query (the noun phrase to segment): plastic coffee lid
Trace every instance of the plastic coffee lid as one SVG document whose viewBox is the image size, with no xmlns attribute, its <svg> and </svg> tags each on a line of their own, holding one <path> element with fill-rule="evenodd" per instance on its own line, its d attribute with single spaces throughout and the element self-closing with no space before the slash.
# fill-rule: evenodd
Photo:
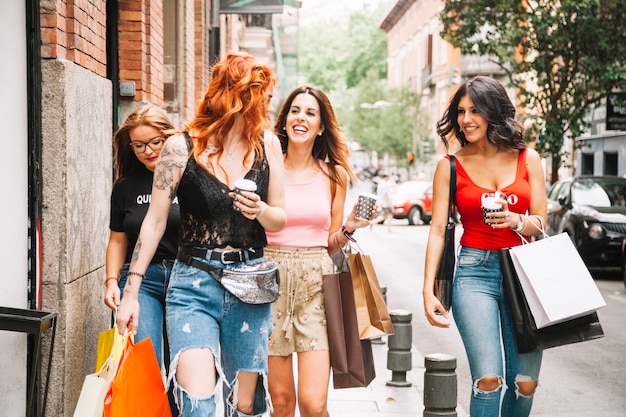
<svg viewBox="0 0 626 417">
<path fill-rule="evenodd" d="M 255 191 L 257 190 L 257 186 L 255 182 L 251 180 L 245 179 L 239 179 L 234 182 L 234 188 L 237 189 L 247 191 Z"/>
<path fill-rule="evenodd" d="M 500 199 L 497 197 L 490 197 L 489 196 L 481 198 L 482 207 L 489 210 L 497 210 L 502 208 L 502 203 L 499 202 Z"/>
</svg>

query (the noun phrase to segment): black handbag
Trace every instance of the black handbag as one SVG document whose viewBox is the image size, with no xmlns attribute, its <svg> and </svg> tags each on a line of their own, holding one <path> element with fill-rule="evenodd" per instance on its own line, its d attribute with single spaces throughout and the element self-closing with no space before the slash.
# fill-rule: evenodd
<svg viewBox="0 0 626 417">
<path fill-rule="evenodd" d="M 456 255 L 455 248 L 455 235 L 457 211 L 456 204 L 456 160 L 454 155 L 450 154 L 450 191 L 448 215 L 448 222 L 446 226 L 444 238 L 444 247 L 443 252 L 435 278 L 434 289 L 435 296 L 439 299 L 446 311 L 450 311 L 452 294 L 452 289 L 455 266 Z"/>
<path fill-rule="evenodd" d="M 516 339 L 519 353 L 524 353 L 543 350 L 554 347 L 600 338 L 605 336 L 596 312 L 584 316 L 553 325 L 537 329 L 536 325 L 529 307 L 508 249 L 500 249 L 499 254 L 504 289 L 510 309 L 510 313 L 514 324 Z"/>
</svg>

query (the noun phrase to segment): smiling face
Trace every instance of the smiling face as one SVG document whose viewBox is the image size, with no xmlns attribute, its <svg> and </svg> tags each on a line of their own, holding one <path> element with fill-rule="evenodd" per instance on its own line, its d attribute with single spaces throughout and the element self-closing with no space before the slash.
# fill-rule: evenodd
<svg viewBox="0 0 626 417">
<path fill-rule="evenodd" d="M 309 141 L 314 141 L 317 135 L 321 134 L 324 128 L 321 124 L 321 119 L 319 103 L 315 97 L 309 94 L 302 93 L 296 96 L 292 102 L 285 120 L 285 128 L 290 141 L 294 141 L 303 143 Z"/>
<path fill-rule="evenodd" d="M 145 165 L 148 170 L 154 171 L 158 157 L 161 151 L 163 142 L 163 136 L 160 130 L 152 126 L 145 125 L 141 125 L 129 131 L 130 141 L 130 145 L 133 149 L 138 160 Z M 143 151 L 136 150 L 132 145 L 140 145 L 143 144 Z"/>
<path fill-rule="evenodd" d="M 457 122 L 462 132 L 469 143 L 474 143 L 483 139 L 487 139 L 488 122 L 478 111 L 469 95 L 465 95 L 459 100 Z"/>
</svg>

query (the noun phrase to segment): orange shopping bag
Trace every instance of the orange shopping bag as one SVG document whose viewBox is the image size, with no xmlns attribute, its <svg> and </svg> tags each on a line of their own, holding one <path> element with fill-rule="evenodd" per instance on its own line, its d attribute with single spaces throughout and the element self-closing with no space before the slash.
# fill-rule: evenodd
<svg viewBox="0 0 626 417">
<path fill-rule="evenodd" d="M 172 417 L 168 399 L 160 369 L 153 346 L 149 337 L 135 344 L 130 338 L 125 345 L 118 371 L 105 398 L 103 417 Z"/>
</svg>

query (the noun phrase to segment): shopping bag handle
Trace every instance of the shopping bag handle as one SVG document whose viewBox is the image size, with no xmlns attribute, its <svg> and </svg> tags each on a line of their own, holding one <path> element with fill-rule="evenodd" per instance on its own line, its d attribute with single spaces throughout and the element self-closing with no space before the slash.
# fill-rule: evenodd
<svg viewBox="0 0 626 417">
<path fill-rule="evenodd" d="M 113 357 L 114 357 L 113 350 L 114 352 L 115 343 L 109 354 L 109 355 L 102 365 L 98 372 L 99 373 L 103 371 L 109 367 L 114 360 Z M 128 343 L 131 338 L 132 334 L 126 329 L 122 337 L 123 337 L 121 352 L 124 352 Z M 118 361 L 117 365 L 119 365 L 119 359 Z"/>
<path fill-rule="evenodd" d="M 349 268 L 349 264 L 348 257 L 345 251 L 343 246 L 341 246 L 338 239 L 337 234 L 335 234 L 334 238 L 338 247 L 339 247 L 342 257 L 341 265 L 337 266 L 339 270 L 338 272 L 340 272 L 344 270 L 344 266 L 348 266 Z"/>
<path fill-rule="evenodd" d="M 534 222 L 530 221 L 529 222 L 530 224 L 541 232 L 544 238 L 549 238 L 549 236 L 545 230 L 544 224 L 542 218 L 538 215 L 530 215 L 527 217 L 533 217 L 537 219 L 539 223 L 538 227 Z M 516 230 L 515 231 L 521 239 L 522 245 L 529 244 L 529 243 L 525 237 L 521 233 Z M 521 213 L 520 216 L 522 216 Z"/>
</svg>

